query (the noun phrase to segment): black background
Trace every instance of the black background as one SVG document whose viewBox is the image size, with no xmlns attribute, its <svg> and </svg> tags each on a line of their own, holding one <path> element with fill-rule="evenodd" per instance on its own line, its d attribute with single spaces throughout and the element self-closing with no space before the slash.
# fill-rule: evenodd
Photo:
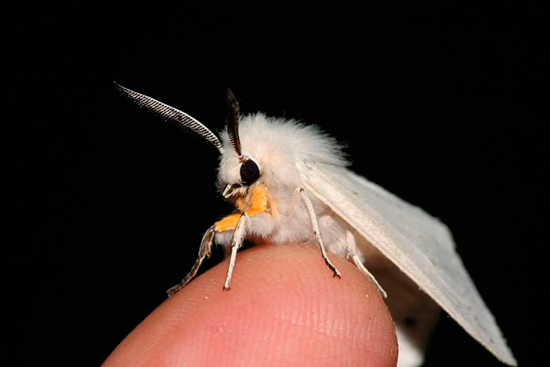
<svg viewBox="0 0 550 367">
<path fill-rule="evenodd" d="M 19 269 L 5 280 L 15 290 L 9 303 L 23 313 L 16 315 L 15 354 L 22 364 L 99 365 L 122 339 L 165 298 L 165 290 L 180 280 L 193 264 L 203 230 L 230 209 L 219 198 L 214 185 L 217 153 L 136 107 L 115 91 L 112 80 L 188 112 L 215 131 L 224 127 L 224 88 L 231 86 L 245 112 L 261 111 L 317 124 L 348 145 L 348 153 L 357 172 L 442 219 L 453 231 L 461 257 L 520 362 L 528 362 L 522 318 L 526 301 L 520 266 L 531 243 L 524 236 L 534 217 L 544 166 L 532 159 L 544 151 L 534 140 L 546 133 L 538 116 L 529 116 L 519 99 L 524 81 L 538 78 L 536 58 L 521 66 L 527 47 L 520 31 L 530 23 L 512 8 L 429 2 L 420 5 L 403 2 L 377 4 L 337 2 L 248 4 L 244 2 L 227 5 L 210 4 L 199 10 L 184 6 L 153 9 L 153 4 L 136 14 L 137 3 L 123 12 L 108 8 L 21 9 L 9 14 L 5 77 L 12 92 L 7 102 L 17 110 L 10 118 L 19 131 L 7 137 L 7 166 L 17 185 L 10 195 L 17 205 L 11 216 L 18 222 L 16 239 L 8 241 L 9 258 Z M 426 366 L 498 366 L 497 361 L 447 317 L 435 331 Z"/>
</svg>

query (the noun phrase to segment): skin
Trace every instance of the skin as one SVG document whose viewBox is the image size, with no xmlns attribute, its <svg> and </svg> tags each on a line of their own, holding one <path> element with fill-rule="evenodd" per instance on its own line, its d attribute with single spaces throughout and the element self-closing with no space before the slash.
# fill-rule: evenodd
<svg viewBox="0 0 550 367">
<path fill-rule="evenodd" d="M 334 255 L 329 255 L 334 264 L 342 273 L 342 279 L 335 278 L 321 259 L 318 247 L 304 244 L 268 244 L 255 246 L 239 253 L 230 291 L 222 291 L 228 264 L 227 259 L 195 279 L 171 298 L 164 302 L 128 335 L 104 362 L 104 366 L 294 366 L 395 366 L 397 361 L 397 341 L 391 316 L 376 287 L 349 262 Z"/>
</svg>

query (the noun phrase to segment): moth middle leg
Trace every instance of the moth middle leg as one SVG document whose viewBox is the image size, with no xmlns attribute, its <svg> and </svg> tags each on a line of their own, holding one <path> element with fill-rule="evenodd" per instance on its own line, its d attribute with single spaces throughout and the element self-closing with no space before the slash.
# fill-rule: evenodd
<svg viewBox="0 0 550 367">
<path fill-rule="evenodd" d="M 333 276 L 336 277 L 341 278 L 341 274 L 338 270 L 332 263 L 328 257 L 324 243 L 321 234 L 318 221 L 311 201 L 308 196 L 304 193 L 305 189 L 300 188 L 297 190 L 301 197 L 303 202 L 306 206 L 311 222 L 312 227 L 314 235 L 320 248 L 323 259 L 325 263 L 333 273 Z"/>
</svg>

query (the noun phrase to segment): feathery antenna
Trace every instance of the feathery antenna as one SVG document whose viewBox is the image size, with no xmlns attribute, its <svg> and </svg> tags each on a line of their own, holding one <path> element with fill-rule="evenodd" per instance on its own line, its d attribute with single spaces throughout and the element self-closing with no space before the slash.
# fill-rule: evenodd
<svg viewBox="0 0 550 367">
<path fill-rule="evenodd" d="M 215 134 L 200 122 L 189 115 L 181 111 L 152 98 L 134 91 L 122 86 L 114 81 L 115 85 L 120 92 L 141 107 L 165 120 L 173 123 L 182 128 L 187 132 L 192 133 L 203 141 L 217 149 L 222 155 L 223 149 L 221 142 Z"/>
<path fill-rule="evenodd" d="M 235 149 L 236 152 L 239 157 L 242 157 L 242 153 L 239 135 L 238 127 L 240 112 L 239 104 L 230 88 L 227 88 L 227 94 L 226 92 L 227 102 L 227 109 L 226 120 L 227 130 L 229 137 L 230 141 Z"/>
</svg>

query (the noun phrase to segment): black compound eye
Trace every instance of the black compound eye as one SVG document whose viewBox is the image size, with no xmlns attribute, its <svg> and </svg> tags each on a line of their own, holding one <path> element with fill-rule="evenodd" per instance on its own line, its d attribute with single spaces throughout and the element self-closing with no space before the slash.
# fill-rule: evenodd
<svg viewBox="0 0 550 367">
<path fill-rule="evenodd" d="M 252 184 L 259 178 L 260 174 L 259 168 L 255 162 L 249 159 L 242 164 L 240 170 L 240 174 L 242 182 L 246 185 L 250 185 Z"/>
</svg>

